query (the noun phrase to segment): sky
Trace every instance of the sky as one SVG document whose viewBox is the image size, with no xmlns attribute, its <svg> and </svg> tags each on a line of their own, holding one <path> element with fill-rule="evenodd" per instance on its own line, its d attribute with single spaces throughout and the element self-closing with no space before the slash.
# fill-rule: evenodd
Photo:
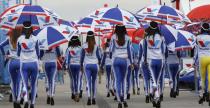
<svg viewBox="0 0 210 108">
<path fill-rule="evenodd" d="M 108 4 L 110 8 L 111 7 L 114 7 L 118 5 L 120 8 L 128 10 L 135 13 L 137 11 L 142 8 L 151 4 L 151 0 L 38 0 L 38 4 L 42 6 L 46 7 L 53 10 L 64 19 L 68 20 L 72 20 L 73 21 L 81 19 L 81 18 L 86 16 L 93 11 L 104 6 L 104 4 Z M 167 0 L 169 1 L 171 0 Z"/>
</svg>

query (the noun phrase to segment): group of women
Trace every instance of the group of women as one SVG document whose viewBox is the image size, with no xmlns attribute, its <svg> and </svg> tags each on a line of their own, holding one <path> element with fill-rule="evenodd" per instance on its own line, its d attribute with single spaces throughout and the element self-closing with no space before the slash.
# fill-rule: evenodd
<svg viewBox="0 0 210 108">
<path fill-rule="evenodd" d="M 178 86 L 178 79 L 180 68 L 180 51 L 169 51 L 165 42 L 164 38 L 161 34 L 157 22 L 151 22 L 149 27 L 144 31 L 146 32 L 145 37 L 139 44 L 138 52 L 133 47 L 124 25 L 116 25 L 114 33 L 111 39 L 107 39 L 104 48 L 100 48 L 96 43 L 94 33 L 93 31 L 87 32 L 86 42 L 82 44 L 79 39 L 79 35 L 74 35 L 69 42 L 65 55 L 65 61 L 62 67 L 67 69 L 71 80 L 70 86 L 72 94 L 71 98 L 78 102 L 82 96 L 83 89 L 83 75 L 85 76 L 86 82 L 87 98 L 88 96 L 87 105 L 95 105 L 96 101 L 97 75 L 100 70 L 105 70 L 106 74 L 106 78 L 107 98 L 112 94 L 118 102 L 118 108 L 128 107 L 126 100 L 131 98 L 130 97 L 131 74 L 133 74 L 133 94 L 136 91 L 135 86 L 136 86 L 138 96 L 140 93 L 139 77 L 140 71 L 144 82 L 145 100 L 146 103 L 152 102 L 153 107 L 161 108 L 161 101 L 163 101 L 165 68 L 167 66 L 170 77 L 170 83 L 171 91 L 170 96 L 174 98 L 179 95 Z M 22 32 L 16 28 L 11 32 L 7 40 L 1 43 L 0 46 L 2 52 L 9 61 L 8 65 L 8 69 L 11 76 L 11 87 L 14 105 L 14 108 L 21 108 L 20 102 L 23 97 L 22 94 L 24 94 L 24 108 L 34 108 L 35 101 L 37 94 L 38 79 L 40 64 L 43 64 L 44 70 L 46 72 L 47 84 L 47 104 L 54 105 L 55 83 L 55 78 L 57 71 L 57 66 L 56 59 L 61 59 L 62 54 L 59 47 L 48 49 L 40 49 L 40 44 L 38 39 L 33 34 L 33 30 L 30 21 L 24 22 Z M 197 36 L 197 44 L 195 48 L 195 65 L 200 67 L 201 75 L 202 87 L 205 91 L 205 76 L 207 71 L 209 71 L 210 57 L 209 48 L 210 50 L 209 41 L 210 43 L 209 27 L 206 23 L 202 25 L 201 34 Z M 207 97 L 208 92 L 201 92 L 199 103 L 203 103 Z M 6 54 L 3 47 L 9 44 L 9 50 Z M 30 94 L 28 91 L 28 86 L 30 86 Z M 208 85 L 208 91 L 210 88 Z M 29 100 L 31 101 L 29 105 Z"/>
<path fill-rule="evenodd" d="M 48 81 L 47 88 L 49 89 L 47 93 L 47 103 L 53 105 L 54 105 L 54 99 L 53 99 L 55 87 L 55 77 L 57 69 L 57 61 L 55 60 L 61 56 L 59 48 L 47 49 L 49 50 L 40 49 L 40 45 L 39 41 L 33 34 L 33 29 L 30 21 L 27 21 L 23 23 L 24 28 L 17 28 L 13 30 L 10 32 L 8 37 L 5 41 L 0 44 L 1 51 L 3 55 L 5 55 L 6 59 L 8 62 L 8 70 L 10 74 L 11 78 L 11 83 L 12 99 L 14 103 L 14 108 L 21 108 L 21 100 L 24 100 L 25 103 L 24 108 L 28 108 L 29 106 L 29 100 L 31 101 L 30 104 L 30 108 L 34 108 L 35 101 L 37 94 L 38 78 L 40 67 L 41 61 L 43 62 L 44 66 L 43 65 L 45 73 L 46 71 L 47 83 Z M 9 45 L 9 49 L 7 53 L 5 53 L 4 46 Z M 29 87 L 30 89 L 30 94 L 29 91 Z"/>
</svg>

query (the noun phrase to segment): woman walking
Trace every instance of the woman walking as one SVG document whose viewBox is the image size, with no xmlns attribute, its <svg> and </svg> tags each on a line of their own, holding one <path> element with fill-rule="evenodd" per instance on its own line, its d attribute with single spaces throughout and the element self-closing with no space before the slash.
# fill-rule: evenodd
<svg viewBox="0 0 210 108">
<path fill-rule="evenodd" d="M 96 89 L 97 79 L 97 75 L 99 70 L 100 60 L 101 60 L 99 47 L 97 46 L 95 41 L 94 32 L 90 31 L 87 33 L 87 37 L 86 42 L 83 46 L 81 58 L 81 66 L 82 72 L 84 68 L 84 70 L 86 78 L 87 85 L 87 89 L 88 99 L 87 105 L 91 105 L 91 104 L 95 105 L 96 103 Z"/>
<path fill-rule="evenodd" d="M 143 48 L 144 52 L 144 65 L 146 65 L 150 68 L 149 69 L 151 75 L 153 86 L 152 84 L 153 88 L 154 97 L 153 100 L 153 106 L 160 108 L 161 104 L 160 95 L 161 89 L 160 84 L 161 86 L 160 81 L 161 81 L 163 77 L 161 77 L 163 73 L 163 66 L 165 62 L 165 54 L 167 53 L 166 49 L 166 45 L 158 27 L 158 23 L 154 22 L 152 22 L 151 21 L 150 26 L 146 31 L 146 36 L 144 40 L 144 44 Z"/>
<path fill-rule="evenodd" d="M 60 57 L 61 56 L 59 47 L 55 47 L 57 48 L 53 48 L 48 50 L 41 50 L 40 52 L 40 56 L 44 66 L 44 70 L 46 74 L 47 82 L 48 83 L 47 86 L 48 86 L 47 89 L 48 87 L 47 96 L 47 104 L 55 105 L 54 104 L 54 97 L 53 99 L 55 92 L 55 79 L 57 72 L 57 57 Z"/>
<path fill-rule="evenodd" d="M 209 100 L 210 96 L 209 98 L 210 95 L 208 95 L 205 93 L 206 88 L 208 90 L 208 94 L 209 94 L 210 90 L 210 75 L 209 73 L 208 76 L 208 77 L 206 76 L 208 71 L 208 73 L 210 72 L 210 31 L 210 27 L 208 23 L 203 23 L 201 27 L 201 33 L 197 36 L 196 40 L 197 44 L 195 48 L 195 55 L 194 64 L 199 66 L 199 68 L 201 79 L 201 87 L 202 89 L 200 90 L 199 99 L 200 97 L 199 102 L 199 104 L 201 104 L 205 101 L 204 100 L 208 98 Z M 206 80 L 208 80 L 208 89 L 206 86 Z M 209 102 L 209 107 L 210 105 L 210 100 Z"/>
<path fill-rule="evenodd" d="M 131 69 L 133 69 L 131 53 L 131 45 L 130 41 L 126 39 L 127 35 L 126 29 L 124 25 L 117 25 L 115 29 L 115 34 L 113 35 L 117 38 L 115 39 L 113 39 L 110 48 L 111 49 L 112 63 L 115 79 L 115 86 L 117 99 L 119 103 L 118 104 L 118 108 L 122 108 L 122 104 L 124 104 L 124 107 L 128 107 L 128 105 L 126 101 L 124 100 L 128 97 L 125 96 L 126 92 L 126 84 L 125 86 L 127 74 L 129 66 L 130 66 Z"/>
<path fill-rule="evenodd" d="M 22 85 L 21 81 L 20 66 L 20 59 L 18 57 L 16 51 L 17 53 L 17 41 L 19 37 L 21 34 L 21 29 L 17 29 L 17 28 L 13 30 L 9 33 L 9 37 L 4 41 L 0 44 L 0 48 L 3 55 L 8 59 L 9 59 L 8 67 L 8 71 L 10 75 L 11 79 L 11 85 L 12 97 L 14 108 L 21 108 L 20 104 L 21 96 L 21 91 Z M 4 47 L 7 45 L 9 45 L 9 50 L 8 54 L 5 54 Z"/>
<path fill-rule="evenodd" d="M 112 88 L 112 81 L 111 77 L 112 71 L 112 61 L 110 57 L 110 52 L 109 48 L 110 44 L 110 39 L 107 39 L 107 41 L 105 45 L 104 52 L 102 57 L 102 61 L 101 66 L 102 70 L 105 70 L 103 69 L 105 64 L 106 78 L 106 83 L 107 93 L 107 97 L 110 97 L 110 92 L 112 94 L 113 93 Z"/>
<path fill-rule="evenodd" d="M 20 56 L 20 66 L 21 74 L 25 88 L 26 86 L 27 88 L 29 79 L 31 80 L 31 99 L 30 108 L 34 108 L 35 100 L 37 92 L 37 88 L 38 72 L 38 65 L 40 52 L 39 47 L 39 43 L 38 39 L 34 36 L 32 35 L 33 31 L 30 20 L 25 22 L 23 24 L 23 35 L 20 36 L 18 40 L 17 47 L 17 54 L 19 58 Z M 29 105 L 28 100 L 28 90 L 26 87 L 26 97 L 25 104 L 24 108 L 28 108 Z"/>
<path fill-rule="evenodd" d="M 81 50 L 82 50 L 81 47 L 81 43 L 78 36 L 73 36 L 70 41 L 68 46 L 69 46 L 66 52 L 66 63 L 68 66 L 67 65 L 69 72 L 68 70 L 71 81 L 72 98 L 73 99 L 77 102 L 79 102 L 80 86 L 80 78 L 81 70 L 80 72 L 81 66 L 80 66 Z"/>
</svg>

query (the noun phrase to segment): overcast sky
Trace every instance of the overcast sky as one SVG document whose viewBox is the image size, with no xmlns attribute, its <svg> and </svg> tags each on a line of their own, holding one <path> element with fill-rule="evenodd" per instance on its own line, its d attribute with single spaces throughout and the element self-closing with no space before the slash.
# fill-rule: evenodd
<svg viewBox="0 0 210 108">
<path fill-rule="evenodd" d="M 116 7 L 114 6 L 119 5 L 120 8 L 128 10 L 132 12 L 135 12 L 143 7 L 148 5 L 151 4 L 151 0 L 37 0 L 39 1 L 38 4 L 53 10 L 63 18 L 69 20 L 77 20 L 83 17 L 88 15 L 90 13 L 96 9 L 105 6 L 103 5 L 107 3 L 110 7 Z"/>
</svg>

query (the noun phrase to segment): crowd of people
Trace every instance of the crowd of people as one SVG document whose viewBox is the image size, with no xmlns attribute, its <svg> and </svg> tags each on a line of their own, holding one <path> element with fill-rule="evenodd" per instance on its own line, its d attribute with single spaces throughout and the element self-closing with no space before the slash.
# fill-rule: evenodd
<svg viewBox="0 0 210 108">
<path fill-rule="evenodd" d="M 23 28 L 19 29 L 15 29 L 10 32 L 8 38 L 0 44 L 1 52 L 7 58 L 8 68 L 11 78 L 11 83 L 12 99 L 14 104 L 14 108 L 21 108 L 21 101 L 24 101 L 24 108 L 34 108 L 36 97 L 37 96 L 38 78 L 40 68 L 43 67 L 47 79 L 46 84 L 47 99 L 47 104 L 54 105 L 55 85 L 55 77 L 57 73 L 58 67 L 60 64 L 60 68 L 67 69 L 70 77 L 70 86 L 72 95 L 71 98 L 78 103 L 82 97 L 84 84 L 86 84 L 87 96 L 88 98 L 87 105 L 95 105 L 97 101 L 96 90 L 97 92 L 97 81 L 99 72 L 106 72 L 106 87 L 107 97 L 114 96 L 118 103 L 118 108 L 128 107 L 127 99 L 130 99 L 131 83 L 133 86 L 133 93 L 139 95 L 140 95 L 140 81 L 139 79 L 140 73 L 143 77 L 143 82 L 145 94 L 145 103 L 153 103 L 153 107 L 160 108 L 163 100 L 165 68 L 167 65 L 170 78 L 170 86 L 171 88 L 170 97 L 175 98 L 179 95 L 179 89 L 178 82 L 181 62 L 180 61 L 181 57 L 179 51 L 170 51 L 168 48 L 164 38 L 161 34 L 157 22 L 151 22 L 149 27 L 145 31 L 145 37 L 140 41 L 138 51 L 133 48 L 132 43 L 126 31 L 126 27 L 123 25 L 116 25 L 114 33 L 111 39 L 107 39 L 104 47 L 102 48 L 96 44 L 95 36 L 93 31 L 87 32 L 86 42 L 82 43 L 79 38 L 79 35 L 74 35 L 68 43 L 68 47 L 63 58 L 62 59 L 61 49 L 57 47 L 50 49 L 40 49 L 39 44 L 40 46 L 39 40 L 33 35 L 33 31 L 30 20 L 23 23 Z M 195 50 L 194 65 L 200 68 L 201 75 L 202 87 L 200 94 L 199 104 L 202 104 L 205 100 L 209 100 L 209 95 L 206 91 L 205 81 L 206 79 L 206 72 L 209 71 L 210 57 L 210 46 L 205 44 L 206 42 L 210 42 L 209 24 L 203 23 L 200 35 L 197 36 L 197 44 L 194 50 Z M 4 46 L 9 45 L 9 51 L 5 52 Z M 57 59 L 61 60 L 64 59 L 63 63 L 57 63 Z M 83 77 L 86 81 L 86 83 L 83 82 Z M 207 90 L 208 92 L 210 89 L 209 85 Z M 131 79 L 131 74 L 134 77 Z M 207 79 L 210 79 L 209 75 Z"/>
</svg>

